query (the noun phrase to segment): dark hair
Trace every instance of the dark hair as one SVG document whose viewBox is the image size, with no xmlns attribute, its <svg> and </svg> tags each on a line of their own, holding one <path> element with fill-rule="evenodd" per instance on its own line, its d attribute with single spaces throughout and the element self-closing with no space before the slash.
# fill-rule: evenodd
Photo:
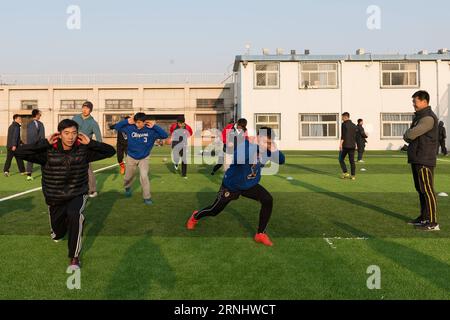
<svg viewBox="0 0 450 320">
<path fill-rule="evenodd" d="M 63 130 L 68 128 L 75 127 L 77 130 L 77 132 L 79 128 L 78 123 L 73 120 L 69 119 L 63 119 L 58 125 L 58 132 L 62 132 Z"/>
<path fill-rule="evenodd" d="M 184 116 L 181 116 L 177 117 L 177 123 L 185 123 L 185 117 Z"/>
<path fill-rule="evenodd" d="M 134 120 L 135 122 L 140 121 L 141 121 L 145 122 L 147 119 L 147 117 L 145 113 L 139 112 L 134 115 Z"/>
<path fill-rule="evenodd" d="M 247 120 L 244 118 L 242 118 L 237 121 L 237 125 L 242 127 L 245 130 L 243 131 L 247 131 Z"/>
<path fill-rule="evenodd" d="M 342 116 L 350 118 L 350 114 L 348 112 L 344 112 L 343 114 L 342 112 Z"/>
<path fill-rule="evenodd" d="M 359 119 L 357 120 L 358 124 L 359 124 L 364 121 L 362 120 L 364 119 Z"/>
<path fill-rule="evenodd" d="M 32 112 L 32 117 L 35 118 L 40 112 L 40 110 L 38 109 L 33 109 Z"/>
<path fill-rule="evenodd" d="M 234 124 L 235 122 L 235 120 L 234 119 L 230 119 L 228 123 L 229 124 Z"/>
<path fill-rule="evenodd" d="M 156 116 L 154 115 L 146 115 L 146 120 L 151 120 L 152 121 L 156 120 Z"/>
<path fill-rule="evenodd" d="M 417 98 L 422 101 L 425 100 L 426 100 L 428 104 L 430 101 L 430 96 L 428 92 L 423 90 L 422 90 L 415 92 L 412 97 L 413 98 Z"/>
<path fill-rule="evenodd" d="M 265 136 L 269 139 L 274 139 L 275 137 L 275 133 L 272 128 L 265 126 L 258 128 L 257 135 L 260 136 Z"/>
<path fill-rule="evenodd" d="M 85 101 L 82 106 L 83 107 L 88 107 L 91 111 L 93 110 L 93 106 L 92 102 L 88 101 Z"/>
<path fill-rule="evenodd" d="M 15 120 L 20 117 L 22 116 L 18 114 L 14 114 L 13 116 L 13 120 Z"/>
</svg>

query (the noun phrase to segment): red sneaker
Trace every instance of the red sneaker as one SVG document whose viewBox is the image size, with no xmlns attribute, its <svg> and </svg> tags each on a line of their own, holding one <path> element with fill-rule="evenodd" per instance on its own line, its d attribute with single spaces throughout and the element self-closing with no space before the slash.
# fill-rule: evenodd
<svg viewBox="0 0 450 320">
<path fill-rule="evenodd" d="M 255 235 L 254 240 L 259 243 L 261 243 L 267 246 L 273 246 L 273 244 L 267 234 L 263 233 L 259 233 Z"/>
<path fill-rule="evenodd" d="M 123 175 L 125 174 L 125 165 L 122 161 L 119 165 L 120 165 L 120 174 Z"/>
<path fill-rule="evenodd" d="M 70 261 L 69 267 L 73 270 L 80 269 L 81 267 L 80 261 L 78 257 L 74 258 L 73 257 Z"/>
<path fill-rule="evenodd" d="M 194 230 L 196 225 L 198 222 L 198 220 L 194 217 L 198 212 L 198 210 L 197 210 L 193 212 L 191 216 L 188 220 L 186 226 L 188 230 Z"/>
</svg>

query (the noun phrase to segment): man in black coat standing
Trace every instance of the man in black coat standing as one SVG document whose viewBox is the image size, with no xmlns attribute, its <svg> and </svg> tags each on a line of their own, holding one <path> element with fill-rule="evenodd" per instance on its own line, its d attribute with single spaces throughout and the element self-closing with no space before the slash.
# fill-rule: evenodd
<svg viewBox="0 0 450 320">
<path fill-rule="evenodd" d="M 32 144 L 42 139 L 45 139 L 45 129 L 43 124 L 40 120 L 42 114 L 40 110 L 36 109 L 32 110 L 32 120 L 28 125 L 27 128 L 27 144 Z M 32 176 L 33 166 L 33 162 L 27 162 L 27 180 L 29 181 L 33 180 Z"/>
<path fill-rule="evenodd" d="M 364 162 L 363 158 L 363 154 L 364 154 L 368 136 L 365 132 L 363 125 L 363 119 L 358 119 L 356 141 L 358 152 L 358 162 Z"/>
<path fill-rule="evenodd" d="M 438 147 L 437 154 L 439 154 L 439 146 L 440 146 L 442 154 L 445 156 L 447 156 L 448 152 L 446 146 L 446 130 L 444 126 L 444 122 L 440 120 L 438 130 L 439 128 L 438 136 L 439 134 L 439 143 Z"/>
<path fill-rule="evenodd" d="M 348 112 L 344 112 L 342 115 L 341 138 L 339 148 L 339 160 L 341 168 L 343 173 L 341 177 L 343 179 L 348 178 L 355 181 L 356 168 L 354 156 L 356 147 L 356 139 L 357 127 L 350 119 L 350 115 Z M 345 159 L 348 155 L 351 168 L 351 177 L 348 173 L 347 168 L 345 163 Z"/>
<path fill-rule="evenodd" d="M 434 189 L 434 170 L 437 158 L 436 152 L 438 144 L 438 118 L 432 110 L 429 104 L 430 100 L 429 94 L 425 91 L 419 91 L 412 95 L 415 114 L 411 127 L 404 133 L 404 140 L 409 143 L 408 150 L 408 162 L 411 166 L 415 188 L 418 193 L 420 202 L 420 215 L 409 223 L 424 231 L 440 231 L 438 220 L 437 209 L 437 201 Z"/>
<path fill-rule="evenodd" d="M 5 177 L 9 177 L 9 172 L 11 165 L 12 160 L 16 155 L 16 151 L 18 147 L 22 144 L 20 132 L 22 121 L 21 115 L 15 114 L 13 117 L 13 121 L 11 125 L 10 125 L 8 129 L 7 142 L 7 154 L 6 161 L 4 167 L 4 173 Z M 21 174 L 24 175 L 25 173 L 25 168 L 23 160 L 16 157 L 17 166 Z"/>
</svg>

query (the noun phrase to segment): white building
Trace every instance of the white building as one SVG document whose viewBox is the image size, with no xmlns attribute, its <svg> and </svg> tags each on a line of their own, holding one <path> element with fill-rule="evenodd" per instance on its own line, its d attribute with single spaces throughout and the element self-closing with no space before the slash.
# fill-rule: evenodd
<svg viewBox="0 0 450 320">
<path fill-rule="evenodd" d="M 430 103 L 440 120 L 444 121 L 446 127 L 450 127 L 450 121 L 448 113 L 450 102 L 450 55 L 446 49 L 442 49 L 437 53 L 422 52 L 418 54 L 404 55 L 379 55 L 365 54 L 361 48 L 355 55 L 310 55 L 308 51 L 300 55 L 295 53 L 270 55 L 266 51 L 261 55 L 237 56 L 234 64 L 235 80 L 235 95 L 238 115 L 247 119 L 250 132 L 264 125 L 274 128 L 278 133 L 280 148 L 288 150 L 337 150 L 340 136 L 340 115 L 347 110 L 355 124 L 358 118 L 364 119 L 365 127 L 369 136 L 367 150 L 398 150 L 404 143 L 402 139 L 403 133 L 409 126 L 414 112 L 411 97 L 414 92 L 421 89 L 429 91 L 431 98 Z"/>
</svg>

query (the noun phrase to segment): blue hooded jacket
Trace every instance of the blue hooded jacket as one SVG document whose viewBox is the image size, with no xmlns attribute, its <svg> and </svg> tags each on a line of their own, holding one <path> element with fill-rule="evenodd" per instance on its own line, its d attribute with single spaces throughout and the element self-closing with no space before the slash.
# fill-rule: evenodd
<svg viewBox="0 0 450 320">
<path fill-rule="evenodd" d="M 261 178 L 261 170 L 268 161 L 276 162 L 281 165 L 285 163 L 285 155 L 280 151 L 276 151 L 274 154 L 269 151 L 262 155 L 261 159 L 258 159 L 259 150 L 258 145 L 250 143 L 247 139 L 246 141 L 237 146 L 234 152 L 233 162 L 229 168 L 225 173 L 224 178 L 222 183 L 224 187 L 233 192 L 247 190 L 258 184 Z"/>
</svg>

